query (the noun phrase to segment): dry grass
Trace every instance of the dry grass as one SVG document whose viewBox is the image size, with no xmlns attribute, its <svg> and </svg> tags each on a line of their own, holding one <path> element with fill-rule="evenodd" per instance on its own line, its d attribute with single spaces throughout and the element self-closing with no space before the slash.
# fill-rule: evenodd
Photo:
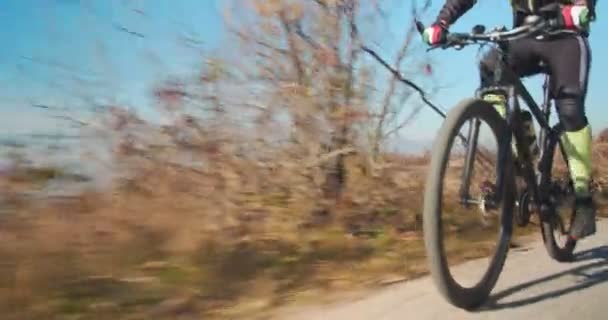
<svg viewBox="0 0 608 320">
<path fill-rule="evenodd" d="M 107 193 L 86 193 L 69 199 L 51 199 L 34 203 L 22 202 L 1 219 L 0 252 L 3 256 L 0 275 L 0 311 L 5 319 L 144 319 L 148 317 L 174 319 L 179 316 L 204 315 L 212 318 L 266 311 L 286 302 L 328 299 L 335 293 L 350 289 L 375 287 L 392 278 L 406 279 L 426 274 L 426 263 L 420 231 L 423 181 L 428 156 L 413 158 L 387 157 L 385 167 L 371 175 L 361 159 L 353 156 L 348 165 L 348 185 L 340 201 L 320 206 L 313 183 L 290 172 L 273 169 L 273 175 L 255 163 L 223 161 L 221 171 L 199 171 L 173 166 L 157 166 L 141 161 L 137 176 L 123 180 Z M 486 255 L 489 234 L 476 233 L 482 246 L 472 249 L 469 242 L 453 241 L 447 248 L 461 261 Z M 450 222 L 453 230 L 465 235 L 468 221 L 456 218 Z M 601 144 L 596 150 L 600 161 L 605 148 Z"/>
<path fill-rule="evenodd" d="M 366 176 L 362 163 L 349 163 L 352 173 L 347 191 L 339 203 L 320 205 L 314 183 L 279 169 L 272 176 L 254 164 L 243 161 L 229 164 L 229 159 L 224 157 L 221 168 L 195 174 L 189 169 L 167 166 L 154 166 L 141 160 L 137 176 L 120 181 L 110 193 L 85 193 L 77 197 L 21 203 L 3 217 L 0 251 L 4 257 L 0 275 L 2 301 L 0 309 L 4 319 L 45 319 L 68 316 L 89 318 L 144 317 L 158 308 L 158 303 L 184 296 L 188 297 L 187 314 L 212 314 L 247 303 L 247 297 L 262 295 L 266 300 L 261 309 L 273 307 L 313 289 L 330 292 L 347 287 L 364 286 L 379 279 L 381 274 L 399 274 L 416 275 L 422 272 L 423 253 L 418 233 L 420 198 L 403 197 L 404 194 L 420 194 L 419 169 L 409 173 L 401 167 L 390 168 L 377 177 Z M 405 269 L 403 259 L 406 255 L 409 259 Z M 28 179 L 22 177 L 20 184 L 27 184 Z"/>
</svg>

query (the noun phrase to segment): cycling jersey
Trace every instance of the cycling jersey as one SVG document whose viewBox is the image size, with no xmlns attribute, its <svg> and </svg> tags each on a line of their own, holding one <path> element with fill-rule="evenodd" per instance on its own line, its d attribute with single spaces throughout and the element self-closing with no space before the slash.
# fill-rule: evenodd
<svg viewBox="0 0 608 320">
<path fill-rule="evenodd" d="M 513 23 L 514 27 L 521 25 L 525 16 L 531 14 L 540 14 L 539 10 L 544 7 L 557 3 L 562 4 L 586 4 L 588 0 L 507 0 L 510 2 L 513 9 Z M 476 4 L 477 0 L 447 0 L 440 12 L 436 21 L 448 25 L 452 24 Z M 542 14 L 547 16 L 547 11 Z"/>
</svg>

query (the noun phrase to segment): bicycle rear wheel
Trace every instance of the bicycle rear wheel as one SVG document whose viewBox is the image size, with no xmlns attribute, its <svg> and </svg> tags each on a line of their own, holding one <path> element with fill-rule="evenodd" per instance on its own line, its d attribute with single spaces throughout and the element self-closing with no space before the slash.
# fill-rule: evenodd
<svg viewBox="0 0 608 320">
<path fill-rule="evenodd" d="M 550 180 L 549 201 L 548 206 L 550 211 L 545 217 L 541 217 L 541 229 L 545 247 L 550 257 L 559 262 L 571 262 L 574 258 L 573 253 L 577 244 L 576 240 L 572 239 L 569 235 L 575 212 L 574 193 L 569 176 L 570 176 L 565 155 L 562 148 L 558 148 L 562 157 L 562 170 L 563 179 L 556 179 L 556 171 L 554 157 L 556 153 L 555 150 L 558 145 L 558 141 L 553 141 L 549 140 L 547 148 L 544 152 L 551 158 L 549 159 L 551 166 L 547 173 Z"/>
<path fill-rule="evenodd" d="M 424 202 L 423 224 L 424 238 L 431 275 L 440 293 L 454 306 L 465 309 L 473 309 L 484 303 L 495 285 L 501 272 L 508 253 L 510 240 L 512 235 L 513 211 L 515 203 L 515 183 L 511 150 L 507 152 L 505 164 L 499 169 L 496 161 L 489 163 L 495 174 L 504 169 L 503 191 L 499 198 L 503 200 L 495 204 L 495 214 L 497 226 L 496 234 L 489 236 L 496 241 L 494 250 L 485 253 L 489 256 L 489 262 L 480 279 L 471 286 L 464 286 L 457 282 L 451 271 L 446 252 L 448 247 L 459 240 L 447 240 L 451 235 L 444 235 L 444 231 L 451 228 L 454 220 L 460 219 L 461 207 L 467 207 L 466 203 L 460 207 L 442 200 L 444 195 L 454 198 L 449 186 L 450 182 L 445 183 L 449 164 L 464 160 L 463 169 L 473 172 L 478 168 L 467 161 L 467 156 L 450 156 L 450 152 L 463 126 L 467 123 L 471 124 L 478 121 L 489 127 L 492 138 L 496 139 L 497 147 L 506 144 L 509 133 L 505 122 L 491 105 L 483 101 L 475 99 L 468 99 L 463 101 L 450 111 L 438 134 L 432 150 L 432 157 L 427 178 Z M 485 158 L 499 159 L 498 147 L 494 152 L 486 150 L 477 153 L 473 160 L 480 158 L 485 154 Z M 465 179 L 468 174 L 463 174 L 459 182 L 463 185 L 473 187 L 472 182 Z M 476 139 L 467 141 L 469 145 L 477 145 Z M 462 191 L 456 197 L 462 199 Z M 449 209 L 457 213 L 448 213 Z M 451 219 L 447 223 L 443 219 Z"/>
</svg>

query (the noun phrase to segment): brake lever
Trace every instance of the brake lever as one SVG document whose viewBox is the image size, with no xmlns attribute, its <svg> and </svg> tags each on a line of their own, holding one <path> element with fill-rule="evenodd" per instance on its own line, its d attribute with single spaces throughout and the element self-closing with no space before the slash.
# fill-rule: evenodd
<svg viewBox="0 0 608 320">
<path fill-rule="evenodd" d="M 447 44 L 440 45 L 436 45 L 426 49 L 427 52 L 434 51 L 432 50 L 440 49 L 444 50 L 450 48 L 454 48 L 454 49 L 459 51 L 463 49 L 464 49 L 465 46 L 461 44 L 451 44 L 447 43 Z"/>
</svg>

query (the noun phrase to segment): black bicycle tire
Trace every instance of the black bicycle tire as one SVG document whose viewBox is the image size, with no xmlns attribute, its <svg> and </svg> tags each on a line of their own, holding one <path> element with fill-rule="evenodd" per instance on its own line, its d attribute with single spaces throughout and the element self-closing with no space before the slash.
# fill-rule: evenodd
<svg viewBox="0 0 608 320">
<path fill-rule="evenodd" d="M 432 156 L 427 177 L 424 198 L 423 227 L 425 245 L 430 272 L 435 285 L 443 297 L 451 304 L 462 309 L 475 309 L 484 303 L 488 298 L 498 279 L 506 260 L 513 229 L 513 211 L 515 203 L 514 187 L 515 183 L 510 151 L 505 174 L 505 185 L 501 213 L 501 227 L 498 233 L 498 246 L 484 275 L 476 285 L 470 288 L 465 288 L 459 285 L 451 275 L 444 249 L 441 217 L 442 211 L 442 201 L 443 177 L 445 173 L 445 165 L 448 159 L 450 150 L 458 130 L 466 120 L 474 116 L 480 118 L 488 124 L 496 136 L 499 143 L 503 143 L 508 131 L 506 123 L 489 103 L 476 99 L 465 99 L 453 108 L 448 114 L 438 133 L 432 149 Z"/>
<path fill-rule="evenodd" d="M 545 248 L 547 252 L 551 258 L 558 262 L 571 262 L 575 259 L 573 253 L 577 245 L 577 241 L 569 237 L 568 238 L 563 248 L 559 246 L 555 238 L 554 228 L 551 222 L 546 220 L 547 219 L 542 219 L 540 226 L 541 228 L 541 232 Z M 546 150 L 545 153 L 551 156 L 551 161 L 554 161 L 555 147 L 553 147 L 552 150 Z M 553 177 L 551 176 L 552 170 L 546 174 L 550 174 L 549 178 L 551 179 Z M 559 145 L 556 142 L 555 146 Z"/>
</svg>

